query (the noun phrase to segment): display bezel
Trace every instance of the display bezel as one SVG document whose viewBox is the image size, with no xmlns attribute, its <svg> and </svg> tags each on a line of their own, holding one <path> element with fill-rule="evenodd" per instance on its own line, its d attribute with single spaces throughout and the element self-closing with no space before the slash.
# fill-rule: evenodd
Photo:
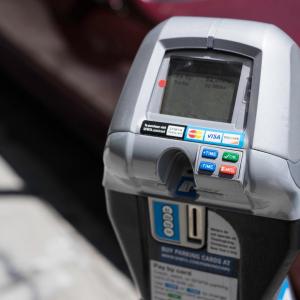
<svg viewBox="0 0 300 300">
<path fill-rule="evenodd" d="M 201 126 L 211 128 L 218 128 L 228 130 L 242 130 L 245 128 L 248 105 L 248 89 L 251 76 L 253 61 L 247 57 L 243 57 L 239 55 L 229 54 L 222 52 L 211 50 L 200 50 L 194 51 L 170 51 L 166 53 L 160 67 L 152 93 L 147 111 L 147 119 L 150 120 L 162 122 L 168 122 L 177 124 Z M 167 78 L 171 56 L 182 57 L 190 57 L 196 59 L 200 59 L 213 61 L 242 63 L 241 75 L 236 94 L 235 103 L 232 116 L 230 123 L 224 122 L 212 121 L 172 115 L 162 114 L 161 110 L 164 92 L 164 88 L 159 87 L 159 81 L 168 79 Z"/>
</svg>

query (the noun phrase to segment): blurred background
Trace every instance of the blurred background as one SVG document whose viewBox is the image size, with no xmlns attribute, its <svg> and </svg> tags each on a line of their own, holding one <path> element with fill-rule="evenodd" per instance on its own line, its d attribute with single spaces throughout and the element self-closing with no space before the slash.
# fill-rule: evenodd
<svg viewBox="0 0 300 300">
<path fill-rule="evenodd" d="M 103 170 L 102 155 L 107 131 L 118 97 L 134 56 L 144 36 L 158 23 L 173 15 L 212 16 L 254 20 L 274 23 L 300 43 L 300 1 L 293 0 L 125 0 L 0 0 L 0 300 L 49 300 L 137 299 L 128 270 L 106 214 L 105 198 L 101 184 Z M 297 289 L 299 277 L 294 276 L 294 283 Z M 298 268 L 295 264 L 293 271 L 295 275 Z"/>
</svg>

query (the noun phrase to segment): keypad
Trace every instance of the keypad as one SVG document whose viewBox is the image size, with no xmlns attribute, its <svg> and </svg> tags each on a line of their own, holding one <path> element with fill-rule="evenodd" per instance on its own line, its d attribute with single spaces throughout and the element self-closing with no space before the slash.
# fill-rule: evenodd
<svg viewBox="0 0 300 300">
<path fill-rule="evenodd" d="M 216 177 L 221 177 L 229 179 L 237 179 L 239 175 L 243 151 L 234 150 L 218 147 L 212 147 L 202 146 L 200 148 L 196 167 L 199 174 Z"/>
</svg>

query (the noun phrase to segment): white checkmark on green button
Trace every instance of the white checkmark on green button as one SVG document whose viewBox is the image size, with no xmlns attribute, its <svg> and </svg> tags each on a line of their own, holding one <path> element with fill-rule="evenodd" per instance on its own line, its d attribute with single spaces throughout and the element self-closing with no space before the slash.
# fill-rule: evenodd
<svg viewBox="0 0 300 300">
<path fill-rule="evenodd" d="M 234 152 L 224 152 L 222 158 L 223 160 L 233 162 L 238 162 L 239 158 L 239 154 Z"/>
</svg>

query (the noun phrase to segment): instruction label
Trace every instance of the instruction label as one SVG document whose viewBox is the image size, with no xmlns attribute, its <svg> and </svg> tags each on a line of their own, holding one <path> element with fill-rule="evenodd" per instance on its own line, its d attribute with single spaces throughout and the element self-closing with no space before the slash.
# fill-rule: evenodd
<svg viewBox="0 0 300 300">
<path fill-rule="evenodd" d="M 210 211 L 208 213 L 208 232 L 207 251 L 210 253 L 238 259 L 240 258 L 240 247 L 238 237 L 235 231 L 229 223 L 223 218 L 214 212 Z"/>
<path fill-rule="evenodd" d="M 153 121 L 144 121 L 141 128 L 141 134 L 149 135 L 153 136 L 169 138 L 178 139 L 183 139 L 186 128 L 186 126 L 182 126 L 178 125 L 159 122 Z"/>
<path fill-rule="evenodd" d="M 191 248 L 187 241 L 187 221 L 186 212 L 187 204 L 176 202 L 165 202 L 161 199 L 157 202 L 167 209 L 169 214 L 172 206 L 176 205 L 180 216 L 180 236 L 175 242 L 165 239 L 163 243 L 159 243 L 151 255 L 151 284 L 152 296 L 151 300 L 172 300 L 176 299 L 183 300 L 236 300 L 238 288 L 238 275 L 240 264 L 240 245 L 237 233 L 228 221 L 221 215 L 211 210 L 207 210 L 207 228 L 206 245 L 201 248 Z M 176 192 L 191 192 L 187 183 L 184 189 Z M 160 236 L 157 232 L 155 236 Z M 159 220 L 163 219 L 160 215 Z"/>
<path fill-rule="evenodd" d="M 203 272 L 187 268 L 164 263 L 152 260 L 151 263 L 151 286 L 152 300 L 197 300 L 237 300 L 237 279 Z"/>
<path fill-rule="evenodd" d="M 169 263 L 176 265 L 199 270 L 205 272 L 217 274 L 229 277 L 237 277 L 238 260 L 233 258 L 216 255 L 208 253 L 206 250 L 196 250 L 180 248 L 169 246 L 161 246 L 160 256 L 160 260 L 164 262 Z"/>
</svg>

